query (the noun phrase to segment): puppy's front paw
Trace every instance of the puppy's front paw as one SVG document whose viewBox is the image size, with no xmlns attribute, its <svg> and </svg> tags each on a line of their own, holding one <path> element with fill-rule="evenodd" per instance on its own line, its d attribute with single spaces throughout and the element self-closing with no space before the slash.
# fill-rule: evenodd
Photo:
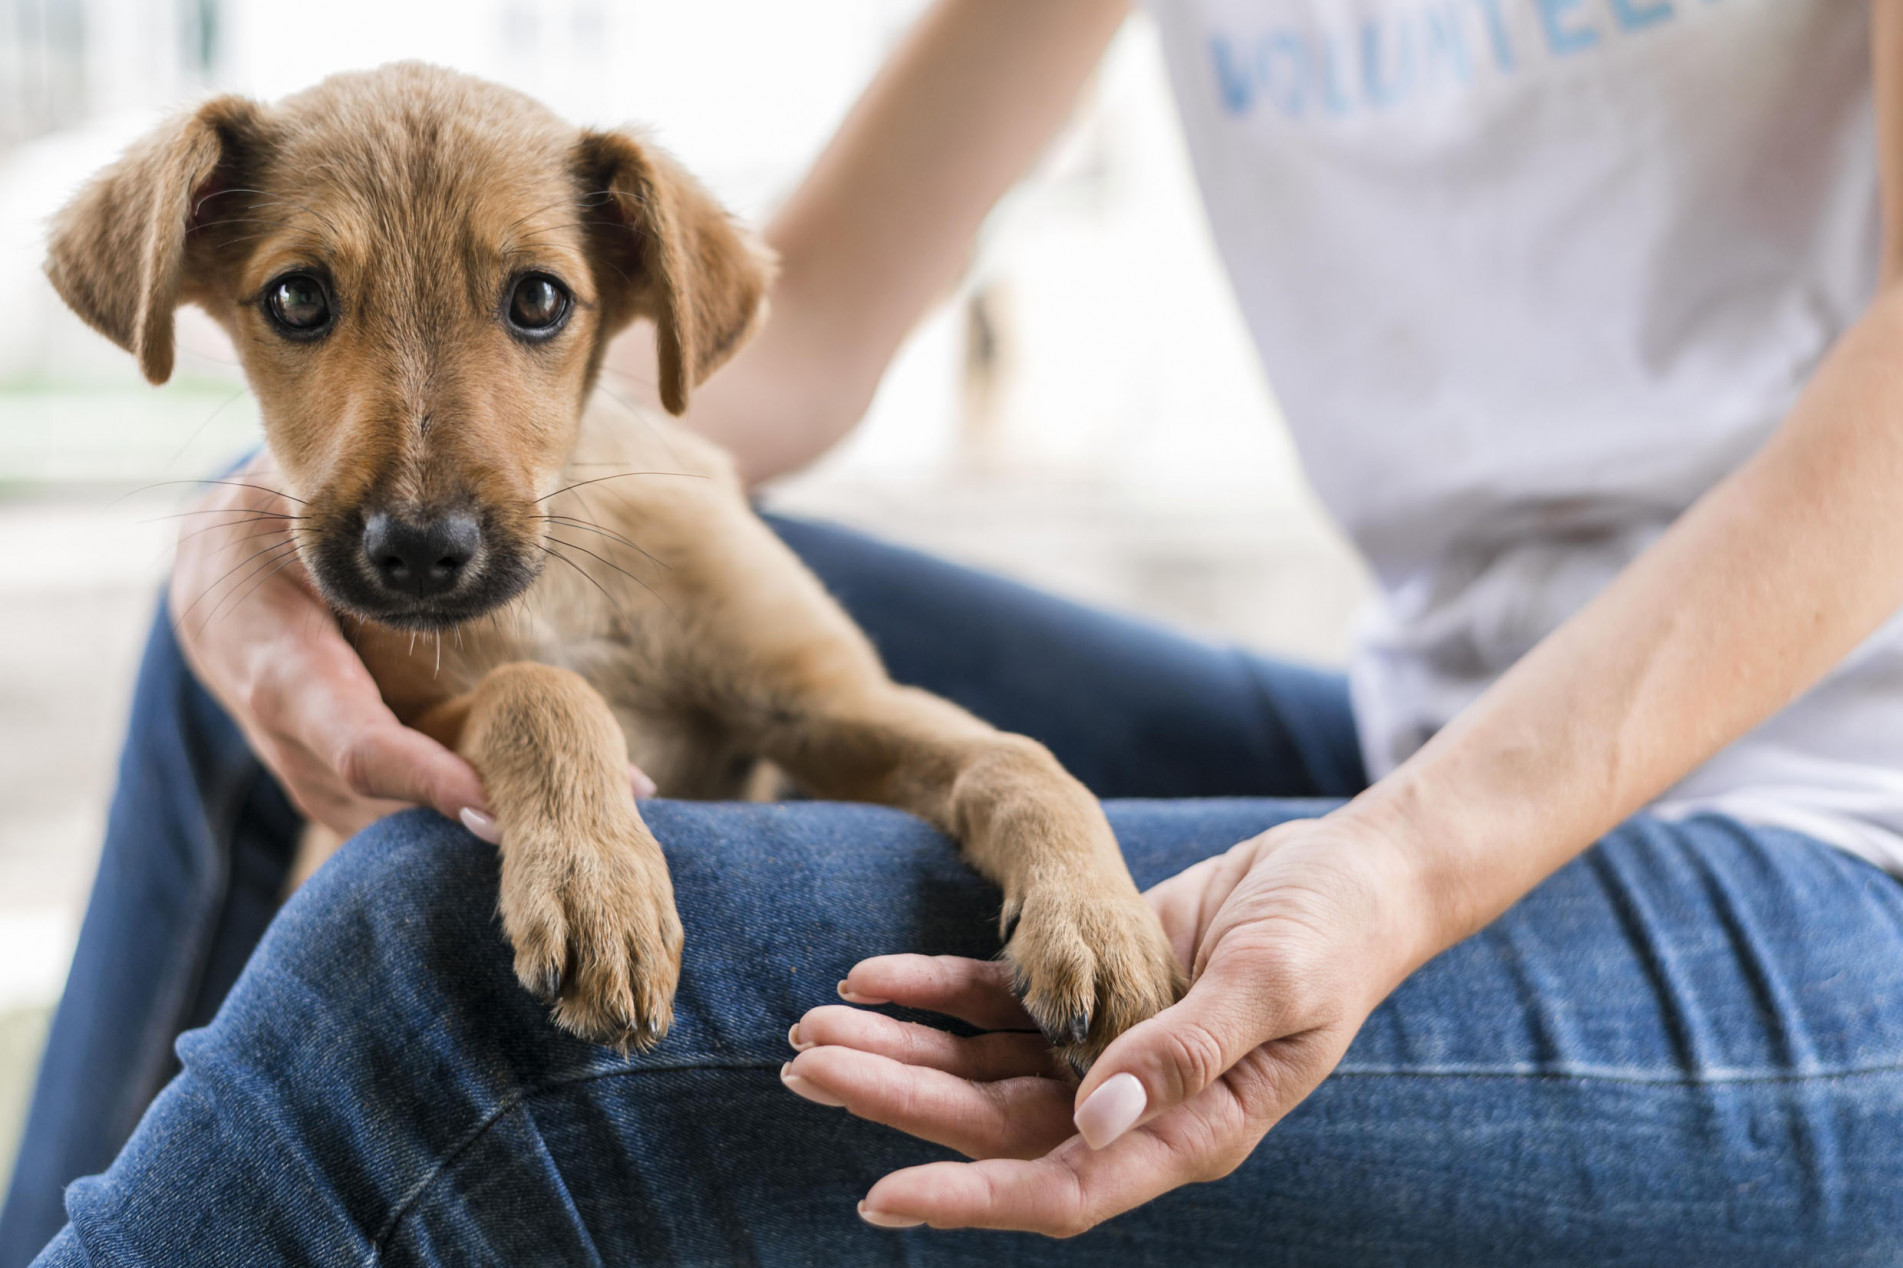
<svg viewBox="0 0 1903 1268">
<path fill-rule="evenodd" d="M 1002 953 L 1014 968 L 1021 1002 L 1061 1056 L 1081 1075 L 1119 1034 L 1179 1000 L 1185 989 L 1185 978 L 1155 913 L 1134 890 L 1107 893 L 1089 886 L 1047 885 L 1028 893 L 1018 910 L 1016 927 Z"/>
<path fill-rule="evenodd" d="M 585 832 L 548 827 L 511 831 L 505 841 L 500 900 L 504 928 L 515 950 L 514 969 L 523 986 L 550 1005 L 555 1023 L 580 1038 L 621 1048 L 650 1049 L 670 1028 L 683 939 L 664 858 L 631 809 Z"/>
</svg>

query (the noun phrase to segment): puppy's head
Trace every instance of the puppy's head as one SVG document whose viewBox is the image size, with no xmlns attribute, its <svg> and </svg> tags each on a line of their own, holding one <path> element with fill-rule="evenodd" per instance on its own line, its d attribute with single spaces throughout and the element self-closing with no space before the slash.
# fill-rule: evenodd
<svg viewBox="0 0 1903 1268">
<path fill-rule="evenodd" d="M 764 257 L 695 183 L 660 153 L 628 134 L 577 131 L 518 93 L 436 68 L 407 64 L 333 78 L 274 107 L 223 97 L 163 126 L 89 184 L 55 220 L 46 270 L 61 295 L 89 323 L 137 357 L 148 380 L 162 384 L 173 369 L 173 311 L 187 301 L 204 307 L 232 336 L 262 411 L 269 445 L 296 499 L 298 551 L 327 598 L 341 609 L 391 625 L 434 629 L 485 613 L 527 588 L 545 559 L 540 504 L 570 453 L 607 338 L 638 316 L 655 322 L 662 404 L 679 414 L 693 388 L 734 350 L 755 321 L 766 283 Z"/>
</svg>

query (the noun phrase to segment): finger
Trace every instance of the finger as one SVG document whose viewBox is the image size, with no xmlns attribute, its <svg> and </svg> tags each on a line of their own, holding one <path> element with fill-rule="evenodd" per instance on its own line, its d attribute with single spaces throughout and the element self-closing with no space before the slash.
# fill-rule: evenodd
<svg viewBox="0 0 1903 1268">
<path fill-rule="evenodd" d="M 985 1029 L 1037 1029 L 1014 994 L 1011 965 L 1001 961 L 976 960 L 963 957 L 901 954 L 875 957 L 857 963 L 838 987 L 841 997 L 851 1003 L 868 1004 L 892 1003 L 943 1014 Z"/>
<path fill-rule="evenodd" d="M 1158 916 L 1178 962 L 1186 966 L 1194 964 L 1196 948 L 1202 936 L 1205 910 L 1204 897 L 1224 856 L 1216 856 L 1204 860 L 1168 878 L 1144 892 L 1144 896 Z"/>
<path fill-rule="evenodd" d="M 463 805 L 455 816 L 475 836 L 491 845 L 500 846 L 504 843 L 500 825 L 492 815 L 474 805 Z M 656 787 L 651 779 L 637 767 L 631 764 L 628 768 L 634 799 L 639 800 L 655 795 Z"/>
<path fill-rule="evenodd" d="M 332 625 L 311 635 L 294 661 L 275 671 L 266 681 L 272 717 L 259 717 L 260 726 L 286 732 L 337 773 L 342 784 L 353 796 L 431 806 L 453 820 L 469 806 L 485 812 L 489 809 L 479 778 L 469 764 L 429 736 L 403 726 L 389 709 L 365 666 Z"/>
<path fill-rule="evenodd" d="M 966 1163 L 940 1162 L 893 1172 L 876 1183 L 859 1206 L 863 1219 L 886 1228 L 927 1224 L 936 1228 L 979 1228 L 1033 1232 L 1056 1237 L 1071 1237 L 1176 1187 L 1186 1179 L 1176 1149 L 1157 1137 L 1140 1131 L 1109 1150 L 1096 1153 L 1075 1138 L 1033 1161 L 1001 1158 Z"/>
<path fill-rule="evenodd" d="M 1017 1077 L 1052 1076 L 1056 1069 L 1050 1044 L 1037 1032 L 990 1032 L 965 1039 L 933 1027 L 906 1022 L 856 1008 L 830 1005 L 809 1010 L 796 1024 L 788 1038 L 801 1051 L 824 1046 L 841 1046 L 881 1056 L 903 1064 L 931 1068 L 965 1079 L 991 1081 Z"/>
<path fill-rule="evenodd" d="M 286 745 L 254 728 L 245 728 L 254 751 L 260 756 L 303 817 L 320 823 L 345 839 L 380 819 L 406 807 L 403 803 L 373 800 L 354 795 L 344 786 L 331 766 L 297 745 Z"/>
<path fill-rule="evenodd" d="M 346 786 L 357 796 L 432 807 L 454 821 L 469 809 L 487 818 L 487 802 L 479 779 L 468 763 L 428 736 L 399 724 L 393 716 L 378 720 L 350 735 L 336 751 L 336 767 Z"/>
<path fill-rule="evenodd" d="M 1038 1157 L 1071 1135 L 1069 1085 L 1050 1078 L 1023 1077 L 981 1084 L 934 1069 L 903 1064 L 884 1056 L 845 1047 L 831 1046 L 808 1049 L 783 1067 L 782 1076 L 790 1089 L 822 1104 L 844 1106 L 850 1113 L 975 1157 Z"/>
<path fill-rule="evenodd" d="M 1246 1055 L 1274 1036 L 1270 1001 L 1265 1001 L 1240 958 L 1217 951 L 1181 1001 L 1125 1032 L 1104 1051 L 1077 1089 L 1075 1121 L 1081 1135 L 1094 1148 L 1103 1149 L 1137 1125 L 1199 1094 L 1219 1079 Z"/>
</svg>

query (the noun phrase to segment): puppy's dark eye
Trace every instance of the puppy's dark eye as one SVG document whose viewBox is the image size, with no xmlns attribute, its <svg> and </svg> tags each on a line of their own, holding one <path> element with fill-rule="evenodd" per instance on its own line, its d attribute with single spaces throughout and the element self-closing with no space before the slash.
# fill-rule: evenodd
<svg viewBox="0 0 1903 1268">
<path fill-rule="evenodd" d="M 548 337 L 557 331 L 567 317 L 571 304 L 570 295 L 560 283 L 545 275 L 531 274 L 516 280 L 507 305 L 508 320 L 518 333 L 533 338 Z"/>
<path fill-rule="evenodd" d="M 278 278 L 267 286 L 264 297 L 264 309 L 280 331 L 292 337 L 307 338 L 320 334 L 330 325 L 331 307 L 327 292 L 321 280 L 309 273 L 294 273 Z"/>
</svg>

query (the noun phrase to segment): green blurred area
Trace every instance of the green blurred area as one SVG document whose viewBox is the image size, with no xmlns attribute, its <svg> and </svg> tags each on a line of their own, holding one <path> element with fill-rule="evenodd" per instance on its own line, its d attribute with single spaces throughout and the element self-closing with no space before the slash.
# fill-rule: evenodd
<svg viewBox="0 0 1903 1268">
<path fill-rule="evenodd" d="M 52 1011 L 50 1005 L 0 1011 L 0 1193 L 4 1191 L 10 1179 L 16 1152 Z"/>
<path fill-rule="evenodd" d="M 249 392 L 236 384 L 208 378 L 178 378 L 158 391 L 142 384 L 102 386 L 31 377 L 0 380 L 0 496 L 60 486 L 138 485 L 202 475 L 256 444 L 259 431 L 258 412 Z"/>
<path fill-rule="evenodd" d="M 145 517 L 165 514 L 189 493 L 189 482 L 216 470 L 259 442 L 257 410 L 248 393 L 232 382 L 186 373 L 159 390 L 134 380 L 89 381 L 28 375 L 0 379 L 0 502 L 30 511 L 37 504 L 90 506 L 107 533 L 127 532 Z M 9 1180 L 54 1001 L 47 1000 L 0 1009 L 0 1192 Z M 36 629 L 35 612 L 62 621 L 73 618 L 67 607 L 45 598 L 14 574 L 31 571 L 18 559 L 10 566 L 8 599 L 24 626 Z M 0 692 L 0 724 L 18 727 L 40 707 L 11 684 Z M 138 538 L 136 572 L 156 566 L 149 549 Z M 103 569 L 97 586 L 125 585 L 117 569 Z M 122 493 L 150 487 L 151 494 L 121 502 Z M 17 535 L 10 548 L 33 547 Z M 149 582 L 132 587 L 142 597 Z M 62 754 L 71 746 L 48 742 Z M 73 641 L 91 650 L 85 638 Z"/>
</svg>

